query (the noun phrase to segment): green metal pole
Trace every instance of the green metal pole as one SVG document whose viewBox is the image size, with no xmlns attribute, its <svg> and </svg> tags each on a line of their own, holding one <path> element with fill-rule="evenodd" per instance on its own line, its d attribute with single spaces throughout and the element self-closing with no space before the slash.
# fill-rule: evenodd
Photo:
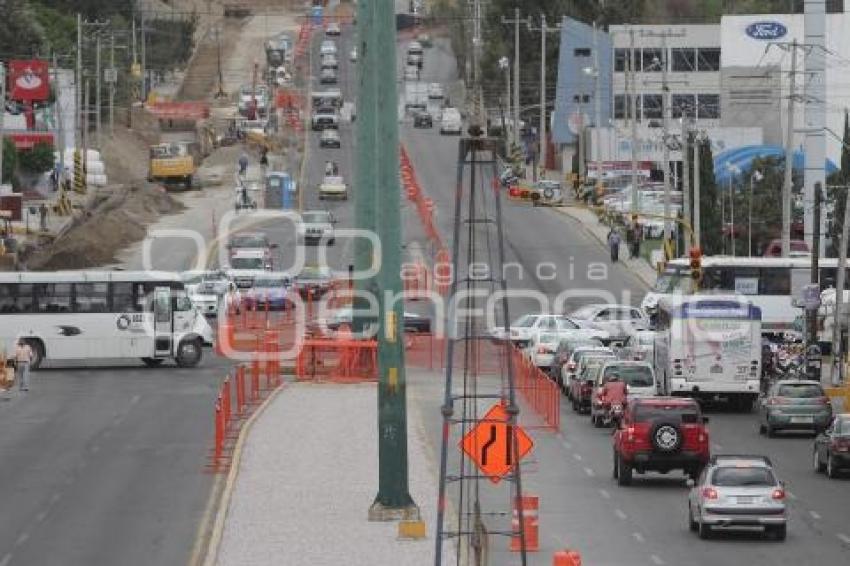
<svg viewBox="0 0 850 566">
<path fill-rule="evenodd" d="M 373 192 L 373 215 L 377 215 L 376 232 L 381 243 L 382 267 L 376 278 L 379 308 L 378 331 L 378 426 L 379 480 L 378 492 L 369 512 L 369 519 L 377 521 L 401 520 L 420 520 L 419 510 L 409 493 L 408 471 L 405 366 L 403 343 L 403 303 L 392 300 L 402 291 L 401 272 L 403 235 L 401 230 L 398 133 L 396 73 L 396 42 L 394 2 L 390 0 L 361 1 L 362 9 L 371 13 L 365 18 L 366 25 L 361 30 L 361 46 L 365 67 L 362 71 L 370 76 L 361 78 L 361 86 L 371 79 L 374 98 L 358 98 L 371 107 L 366 121 L 358 116 L 359 127 L 368 130 L 364 135 L 374 147 L 374 176 L 368 179 L 358 175 L 366 184 L 360 184 L 358 188 Z M 362 168 L 366 164 L 361 160 L 357 165 Z"/>
</svg>

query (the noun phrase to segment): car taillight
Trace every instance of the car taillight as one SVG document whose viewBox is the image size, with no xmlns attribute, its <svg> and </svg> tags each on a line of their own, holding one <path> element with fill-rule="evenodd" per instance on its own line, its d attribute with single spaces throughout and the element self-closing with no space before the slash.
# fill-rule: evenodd
<svg viewBox="0 0 850 566">
<path fill-rule="evenodd" d="M 635 438 L 635 429 L 633 426 L 629 426 L 626 430 L 626 440 L 629 442 L 633 442 Z"/>
<path fill-rule="evenodd" d="M 768 402 L 768 405 L 781 405 L 788 404 L 787 400 L 783 398 L 773 397 L 775 398 L 771 398 Z"/>
<path fill-rule="evenodd" d="M 574 371 L 576 368 L 576 363 L 574 362 L 568 362 L 567 365 L 567 370 L 570 371 Z"/>
<path fill-rule="evenodd" d="M 780 501 L 785 499 L 785 493 L 784 489 L 778 488 L 780 489 L 775 489 L 772 493 L 771 497 L 774 500 Z"/>
<path fill-rule="evenodd" d="M 831 443 L 831 449 L 836 452 L 850 452 L 850 439 L 834 439 Z"/>
<path fill-rule="evenodd" d="M 592 389 L 592 385 L 587 382 L 585 382 L 581 384 L 581 390 L 582 394 L 587 394 L 591 393 Z"/>
<path fill-rule="evenodd" d="M 830 399 L 829 398 L 824 396 L 825 397 L 818 397 L 816 400 L 817 403 L 821 405 L 830 405 L 831 403 Z"/>
<path fill-rule="evenodd" d="M 550 353 L 550 351 L 548 348 L 544 346 L 540 346 L 539 348 L 538 346 L 537 353 L 539 354 L 543 354 Z"/>
<path fill-rule="evenodd" d="M 714 500 L 718 498 L 718 494 L 716 490 L 710 487 L 707 487 L 702 490 L 702 497 L 705 499 Z"/>
</svg>

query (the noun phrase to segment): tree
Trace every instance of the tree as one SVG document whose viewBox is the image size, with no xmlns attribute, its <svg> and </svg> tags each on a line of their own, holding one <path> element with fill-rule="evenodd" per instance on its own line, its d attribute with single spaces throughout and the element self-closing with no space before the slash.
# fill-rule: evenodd
<svg viewBox="0 0 850 566">
<path fill-rule="evenodd" d="M 52 169 L 55 161 L 54 156 L 54 145 L 44 142 L 39 142 L 31 149 L 18 152 L 18 161 L 21 170 L 30 173 L 43 173 Z"/>
<path fill-rule="evenodd" d="M 3 157 L 2 178 L 3 184 L 13 184 L 14 175 L 17 168 L 17 153 L 15 145 L 10 138 L 3 138 Z"/>
<path fill-rule="evenodd" d="M 704 255 L 716 255 L 722 251 L 722 233 L 721 220 L 719 212 L 719 196 L 715 178 L 713 156 L 710 140 L 697 140 L 700 169 L 700 213 L 701 243 Z"/>
<path fill-rule="evenodd" d="M 828 235 L 830 239 L 833 253 L 828 255 L 837 255 L 839 249 L 842 225 L 844 220 L 845 202 L 848 190 L 846 187 L 850 186 L 850 117 L 845 110 L 845 116 L 840 165 L 840 170 L 833 173 L 827 180 L 827 199 L 833 203 L 832 221 L 828 228 Z"/>
</svg>

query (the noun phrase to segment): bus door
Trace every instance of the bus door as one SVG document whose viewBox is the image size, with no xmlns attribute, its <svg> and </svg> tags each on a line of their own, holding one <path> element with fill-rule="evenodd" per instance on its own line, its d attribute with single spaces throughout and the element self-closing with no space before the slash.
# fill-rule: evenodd
<svg viewBox="0 0 850 566">
<path fill-rule="evenodd" d="M 172 323 L 171 290 L 169 287 L 156 287 L 154 291 L 153 311 L 154 317 L 154 357 L 169 357 L 172 353 L 172 336 L 173 332 Z"/>
</svg>

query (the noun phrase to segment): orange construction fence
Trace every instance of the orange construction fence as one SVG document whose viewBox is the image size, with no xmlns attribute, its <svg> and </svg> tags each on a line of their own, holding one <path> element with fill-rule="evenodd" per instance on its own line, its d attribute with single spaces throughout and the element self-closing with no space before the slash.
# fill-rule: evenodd
<svg viewBox="0 0 850 566">
<path fill-rule="evenodd" d="M 377 342 L 373 340 L 358 340 L 341 338 L 335 339 L 308 339 L 304 342 L 296 358 L 295 367 L 295 378 L 300 381 L 357 382 L 376 381 L 378 377 L 377 352 Z"/>
<path fill-rule="evenodd" d="M 581 554 L 576 551 L 567 549 L 565 550 L 557 551 L 553 556 L 553 566 L 582 566 Z"/>
<path fill-rule="evenodd" d="M 518 350 L 513 348 L 513 360 L 516 389 L 542 419 L 545 424 L 541 428 L 557 431 L 560 429 L 560 406 L 561 394 L 558 385 L 553 381 L 548 379 L 546 375 Z"/>
</svg>

